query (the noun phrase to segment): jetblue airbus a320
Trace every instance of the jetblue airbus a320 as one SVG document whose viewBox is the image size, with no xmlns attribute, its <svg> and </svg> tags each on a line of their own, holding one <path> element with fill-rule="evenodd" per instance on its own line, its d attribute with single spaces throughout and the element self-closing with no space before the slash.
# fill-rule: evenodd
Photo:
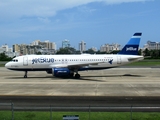
<svg viewBox="0 0 160 120">
<path fill-rule="evenodd" d="M 71 77 L 75 76 L 75 78 L 80 78 L 80 74 L 78 74 L 78 71 L 91 70 L 96 70 L 107 69 L 116 67 L 131 63 L 137 61 L 144 59 L 144 57 L 138 55 L 138 51 L 140 40 L 142 33 L 135 33 L 121 51 L 117 54 L 111 54 L 95 55 L 97 54 L 92 55 L 88 54 L 74 55 L 30 55 L 20 56 L 15 58 L 11 61 L 7 63 L 6 63 L 5 67 L 11 70 L 24 71 L 25 73 L 23 78 L 27 78 L 27 72 L 30 71 L 45 71 L 49 74 L 53 74 L 53 76 L 58 77 Z"/>
</svg>

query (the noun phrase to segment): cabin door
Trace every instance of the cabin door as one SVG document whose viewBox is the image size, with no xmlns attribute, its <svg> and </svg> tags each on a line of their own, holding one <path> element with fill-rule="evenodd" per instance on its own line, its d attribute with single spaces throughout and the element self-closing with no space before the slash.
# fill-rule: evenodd
<svg viewBox="0 0 160 120">
<path fill-rule="evenodd" d="M 117 64 L 121 64 L 121 56 L 117 56 Z"/>
<path fill-rule="evenodd" d="M 24 66 L 28 66 L 28 57 L 23 57 L 23 64 Z"/>
</svg>

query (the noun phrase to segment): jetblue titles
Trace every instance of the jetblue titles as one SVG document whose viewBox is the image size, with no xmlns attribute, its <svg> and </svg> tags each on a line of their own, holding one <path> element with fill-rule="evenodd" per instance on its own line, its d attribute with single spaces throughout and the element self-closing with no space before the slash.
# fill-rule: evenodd
<svg viewBox="0 0 160 120">
<path fill-rule="evenodd" d="M 132 47 L 128 47 L 127 49 L 126 47 L 126 51 L 137 51 L 137 48 Z"/>
<path fill-rule="evenodd" d="M 33 59 L 32 60 L 32 64 L 39 63 L 54 63 L 54 59 L 52 58 L 35 58 Z"/>
</svg>

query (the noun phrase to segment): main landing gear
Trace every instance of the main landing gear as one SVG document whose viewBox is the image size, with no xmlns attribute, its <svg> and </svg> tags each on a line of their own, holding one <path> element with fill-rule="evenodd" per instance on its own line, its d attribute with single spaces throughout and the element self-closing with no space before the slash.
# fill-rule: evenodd
<svg viewBox="0 0 160 120">
<path fill-rule="evenodd" d="M 78 79 L 80 78 L 80 74 L 76 73 L 78 74 L 75 74 L 75 78 Z"/>
<path fill-rule="evenodd" d="M 24 79 L 25 78 L 27 78 L 27 72 L 29 71 L 25 71 Z"/>
<path fill-rule="evenodd" d="M 78 74 L 77 70 L 75 76 L 73 71 L 72 71 L 69 76 L 69 77 L 73 78 L 74 76 L 74 78 L 79 79 L 80 78 L 80 74 Z"/>
<path fill-rule="evenodd" d="M 80 74 L 78 74 L 78 71 L 76 71 L 75 78 L 78 79 L 80 78 Z"/>
</svg>

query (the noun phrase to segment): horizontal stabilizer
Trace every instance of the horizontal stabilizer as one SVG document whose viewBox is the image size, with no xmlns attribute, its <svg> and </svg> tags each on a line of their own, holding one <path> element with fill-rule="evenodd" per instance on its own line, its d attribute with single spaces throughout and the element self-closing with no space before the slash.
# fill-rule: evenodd
<svg viewBox="0 0 160 120">
<path fill-rule="evenodd" d="M 134 57 L 128 58 L 128 61 L 133 62 L 131 61 L 136 61 L 143 60 L 145 58 L 142 56 L 138 56 Z"/>
</svg>

